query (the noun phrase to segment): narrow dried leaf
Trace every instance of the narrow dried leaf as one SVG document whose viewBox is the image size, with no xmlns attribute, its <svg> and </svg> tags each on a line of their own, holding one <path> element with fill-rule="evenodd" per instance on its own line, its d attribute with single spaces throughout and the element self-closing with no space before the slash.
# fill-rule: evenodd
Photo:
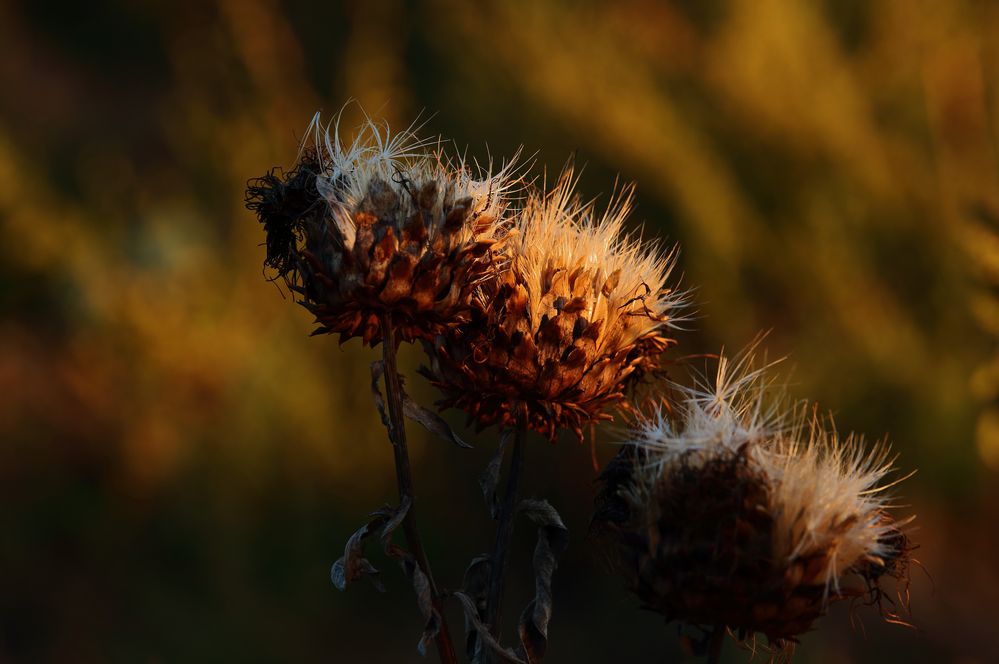
<svg viewBox="0 0 999 664">
<path fill-rule="evenodd" d="M 367 575 L 379 590 L 384 590 L 375 577 L 379 571 L 363 556 L 363 551 L 365 540 L 377 531 L 386 521 L 386 511 L 392 509 L 387 507 L 373 514 L 369 522 L 356 531 L 349 539 L 345 547 L 344 555 L 334 563 L 331 569 L 331 581 L 340 590 L 345 590 L 348 584 Z"/>
<path fill-rule="evenodd" d="M 488 627 L 480 619 L 475 601 L 465 593 L 459 591 L 453 594 L 461 603 L 465 613 L 466 625 L 470 625 L 478 636 L 481 643 L 488 647 L 499 660 L 508 664 L 529 664 L 517 656 L 513 650 L 504 648 L 489 631 Z M 477 649 L 472 660 L 472 664 L 479 664 L 482 660 L 482 649 Z"/>
<path fill-rule="evenodd" d="M 418 423 L 439 437 L 461 448 L 469 449 L 473 447 L 457 435 L 446 421 L 439 415 L 419 405 L 403 391 L 403 408 L 405 416 Z"/>
<path fill-rule="evenodd" d="M 491 561 L 490 556 L 485 553 L 474 558 L 466 569 L 463 580 L 463 589 L 466 594 L 476 599 L 485 599 L 491 565 Z"/>
<path fill-rule="evenodd" d="M 471 449 L 473 447 L 455 433 L 444 419 L 437 414 L 417 404 L 403 389 L 402 393 L 403 409 L 404 415 L 410 419 L 419 423 L 430 432 L 447 441 L 461 448 Z M 384 374 L 384 362 L 380 360 L 371 363 L 371 388 L 375 403 L 381 418 L 382 424 L 391 430 L 391 423 L 387 415 L 385 402 L 379 384 Z"/>
<path fill-rule="evenodd" d="M 346 573 L 346 560 L 342 557 L 333 564 L 331 571 L 331 580 L 338 589 L 342 591 L 346 589 L 347 582 Z M 367 575 L 374 587 L 380 592 L 385 592 L 385 588 L 378 577 L 379 571 L 366 559 L 362 558 L 358 563 L 360 567 L 361 575 Z"/>
<path fill-rule="evenodd" d="M 419 567 L 412 555 L 393 544 L 392 551 L 389 555 L 397 559 L 406 575 L 410 579 L 417 597 L 418 606 L 426 622 L 417 645 L 418 652 L 422 655 L 426 655 L 427 647 L 436 637 L 439 632 L 441 624 L 441 617 L 433 605 L 432 593 L 429 579 Z"/>
<path fill-rule="evenodd" d="M 392 535 L 396 529 L 400 526 L 407 515 L 412 503 L 410 496 L 404 496 L 399 507 L 394 509 L 390 508 L 384 508 L 377 513 L 386 519 L 382 528 L 381 537 L 385 551 L 389 554 L 390 547 L 396 547 L 391 542 Z"/>
<path fill-rule="evenodd" d="M 422 655 L 426 654 L 427 645 L 432 642 L 439 632 L 441 624 L 440 616 L 434 607 L 429 579 L 419 567 L 412 555 L 400 546 L 391 541 L 394 533 L 404 521 L 412 503 L 409 497 L 405 495 L 398 509 L 385 514 L 386 519 L 381 532 L 381 538 L 386 555 L 399 562 L 406 575 L 410 580 L 416 593 L 418 606 L 426 622 L 417 647 L 418 652 Z"/>
<path fill-rule="evenodd" d="M 477 615 L 481 618 L 484 613 L 486 605 L 486 598 L 491 567 L 491 560 L 488 555 L 484 554 L 474 558 L 466 570 L 463 579 L 463 592 L 474 601 L 476 607 Z M 478 635 L 467 614 L 465 620 L 466 644 L 466 653 L 473 662 L 477 657 L 476 653 L 480 650 Z"/>
<path fill-rule="evenodd" d="M 406 495 L 398 508 L 386 506 L 373 513 L 368 523 L 353 534 L 345 547 L 345 554 L 332 565 L 331 580 L 338 589 L 344 590 L 348 584 L 367 575 L 378 590 L 384 592 L 384 588 L 377 577 L 378 571 L 363 555 L 364 541 L 379 532 L 385 554 L 398 562 L 411 582 L 417 595 L 418 606 L 426 622 L 416 649 L 425 656 L 428 644 L 434 640 L 441 628 L 441 617 L 434 607 L 429 579 L 419 567 L 412 555 L 402 547 L 392 542 L 392 536 L 405 519 L 411 506 L 411 499 Z M 379 373 L 373 364 L 371 371 L 376 382 Z"/>
<path fill-rule="evenodd" d="M 505 449 L 514 431 L 508 430 L 502 435 L 497 449 L 479 480 L 483 495 L 491 516 L 494 520 L 498 518 L 499 510 L 499 502 L 496 492 Z"/>
<path fill-rule="evenodd" d="M 417 646 L 418 652 L 422 655 L 426 655 L 428 644 L 433 642 L 440 630 L 442 620 L 438 612 L 433 606 L 431 589 L 429 579 L 410 556 L 404 565 L 404 569 L 407 569 L 417 596 L 418 605 L 426 621 L 422 634 Z"/>
<path fill-rule="evenodd" d="M 568 530 L 556 510 L 545 500 L 523 500 L 518 509 L 538 526 L 538 538 L 533 557 L 533 564 L 535 572 L 535 596 L 522 613 L 518 629 L 521 641 L 520 653 L 529 664 L 540 662 L 546 651 L 548 639 L 548 627 L 553 609 L 553 602 L 551 586 L 553 575 L 557 566 L 557 559 L 568 545 Z"/>
</svg>

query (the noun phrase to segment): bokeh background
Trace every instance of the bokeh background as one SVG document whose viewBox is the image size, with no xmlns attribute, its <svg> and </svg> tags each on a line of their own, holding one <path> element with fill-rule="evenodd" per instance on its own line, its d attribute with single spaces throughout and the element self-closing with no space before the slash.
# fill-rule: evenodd
<svg viewBox="0 0 999 664">
<path fill-rule="evenodd" d="M 557 169 L 571 153 L 585 166 L 582 192 L 607 197 L 618 174 L 639 186 L 634 228 L 681 243 L 684 283 L 695 287 L 699 317 L 676 351 L 680 355 L 740 348 L 762 330 L 770 357 L 784 355 L 792 392 L 834 411 L 839 428 L 892 439 L 902 471 L 919 470 L 902 488 L 928 575 L 915 569 L 912 587 L 913 630 L 881 623 L 873 611 L 837 609 L 802 641 L 798 662 L 999 662 L 999 356 L 999 151 L 999 5 L 971 0 L 760 0 L 544 2 L 221 0 L 210 2 L 34 0 L 0 8 L 0 662 L 417 662 L 418 612 L 402 572 L 375 552 L 389 592 L 383 595 L 362 584 L 339 594 L 328 582 L 328 568 L 369 511 L 394 498 L 391 456 L 366 387 L 372 351 L 308 336 L 311 321 L 262 273 L 262 230 L 242 205 L 246 180 L 294 160 L 298 140 L 316 109 L 335 114 L 349 97 L 398 127 L 430 112 L 426 134 L 442 133 L 476 156 L 507 155 L 522 143 L 542 167 Z M 673 662 L 682 657 L 675 628 L 644 612 L 597 563 L 585 539 L 594 475 L 588 449 L 567 440 L 551 448 L 537 439 L 529 449 L 526 493 L 548 496 L 563 513 L 573 537 L 556 579 L 549 662 Z M 493 432 L 478 437 L 473 452 L 450 448 L 413 427 L 411 432 L 422 526 L 440 584 L 456 588 L 469 558 L 490 548 L 492 533 L 475 481 L 496 443 Z M 520 529 L 506 625 L 530 596 L 531 530 Z M 435 395 L 414 376 L 411 389 L 426 403 Z M 421 359 L 411 351 L 402 359 L 409 374 Z M 343 115 L 347 127 L 360 118 L 353 105 Z M 727 662 L 749 659 L 729 644 Z"/>
</svg>

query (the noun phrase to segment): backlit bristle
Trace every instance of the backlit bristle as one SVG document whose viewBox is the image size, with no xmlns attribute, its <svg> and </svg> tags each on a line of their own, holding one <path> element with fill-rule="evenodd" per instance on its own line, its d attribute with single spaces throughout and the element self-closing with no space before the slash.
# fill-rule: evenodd
<svg viewBox="0 0 999 664">
<path fill-rule="evenodd" d="M 599 212 L 594 203 L 583 204 L 576 193 L 573 169 L 567 168 L 551 192 L 532 192 L 516 220 L 517 236 L 513 239 L 511 252 L 516 262 L 515 268 L 528 293 L 530 315 L 536 322 L 546 315 L 555 315 L 554 302 L 559 298 L 586 297 L 588 302 L 583 314 L 589 321 L 603 321 L 605 330 L 600 339 L 601 346 L 629 344 L 654 329 L 674 325 L 679 321 L 685 295 L 671 288 L 668 281 L 675 264 L 676 251 L 662 252 L 654 242 L 642 243 L 626 235 L 624 224 L 632 210 L 634 186 L 626 186 L 615 195 L 604 212 Z M 573 275 L 577 275 L 577 285 L 570 286 Z"/>
<path fill-rule="evenodd" d="M 773 378 L 768 374 L 769 365 L 753 369 L 753 356 L 748 352 L 733 359 L 720 355 L 714 378 L 696 376 L 694 386 L 673 385 L 672 389 L 680 397 L 668 410 L 660 406 L 638 420 L 629 433 L 630 443 L 647 450 L 648 470 L 650 479 L 663 472 L 663 467 L 684 454 L 711 455 L 725 450 L 733 452 L 750 442 L 759 442 L 788 428 L 788 412 L 782 408 L 783 400 L 772 395 Z"/>
<path fill-rule="evenodd" d="M 670 410 L 662 409 L 639 419 L 628 432 L 627 440 L 617 459 L 605 470 L 594 526 L 609 535 L 617 568 L 645 604 L 674 619 L 696 624 L 725 625 L 745 635 L 761 632 L 779 645 L 790 643 L 824 613 L 830 601 L 871 593 L 880 576 L 904 576 L 910 547 L 902 529 L 909 522 L 892 517 L 884 479 L 893 469 L 885 445 L 866 450 L 857 436 L 841 438 L 803 405 L 789 406 L 783 395 L 774 393 L 766 367 L 755 369 L 751 353 L 731 361 L 722 356 L 714 381 L 701 380 L 694 388 L 673 387 L 680 396 Z"/>
<path fill-rule="evenodd" d="M 308 129 L 297 163 L 286 175 L 271 173 L 251 183 L 247 193 L 248 207 L 256 211 L 268 235 L 267 265 L 276 269 L 316 318 L 320 332 L 339 334 L 342 341 L 359 335 L 366 345 L 380 342 L 382 321 L 390 315 L 402 340 L 432 337 L 446 327 L 465 323 L 475 288 L 502 265 L 498 250 L 511 228 L 506 216 L 510 193 L 516 184 L 515 158 L 494 172 L 447 155 L 440 140 L 430 141 L 418 138 L 415 125 L 395 134 L 387 126 L 368 119 L 348 142 L 342 138 L 338 120 L 323 127 L 317 113 Z"/>
<path fill-rule="evenodd" d="M 878 446 L 866 451 L 862 439 L 852 435 L 843 440 L 813 419 L 807 441 L 801 444 L 792 437 L 780 437 L 774 441 L 772 453 L 760 460 L 773 484 L 772 502 L 776 518 L 775 553 L 788 560 L 807 557 L 813 552 L 825 552 L 828 560 L 824 574 L 827 593 L 840 594 L 840 577 L 865 560 L 885 560 L 896 553 L 890 546 L 891 536 L 901 527 L 897 521 L 885 518 L 890 496 L 882 485 L 885 478 L 893 469 L 887 446 Z"/>
<path fill-rule="evenodd" d="M 399 196 L 400 216 L 413 214 L 418 203 L 413 196 L 414 191 L 429 182 L 436 182 L 441 194 L 431 209 L 435 219 L 444 220 L 440 213 L 460 201 L 467 201 L 469 216 L 479 221 L 477 225 L 466 224 L 457 229 L 458 241 L 499 230 L 499 226 L 486 221 L 498 221 L 507 206 L 509 192 L 516 186 L 517 154 L 494 173 L 491 163 L 483 168 L 447 154 L 440 139 L 419 139 L 415 125 L 394 134 L 388 125 L 367 119 L 349 143 L 343 142 L 337 121 L 322 128 L 318 113 L 310 125 L 302 146 L 310 145 L 319 158 L 320 171 L 316 179 L 317 189 L 331 207 L 331 213 L 343 232 L 347 248 L 353 245 L 356 220 L 352 214 L 369 194 L 373 185 L 385 183 Z M 431 236 L 441 231 L 440 225 L 430 225 Z"/>
<path fill-rule="evenodd" d="M 624 190 L 601 215 L 592 204 L 582 204 L 575 193 L 572 171 L 567 169 L 551 191 L 528 189 L 524 206 L 514 214 L 513 229 L 502 250 L 504 269 L 476 292 L 477 314 L 468 325 L 453 329 L 427 346 L 432 363 L 424 372 L 446 394 L 442 404 L 463 409 L 480 425 L 527 426 L 554 440 L 560 427 L 570 429 L 581 439 L 584 424 L 611 417 L 605 409 L 624 400 L 624 390 L 641 376 L 658 367 L 661 354 L 672 343 L 666 332 L 681 318 L 686 298 L 668 283 L 675 260 L 675 252 L 662 253 L 655 244 L 642 244 L 624 234 L 623 225 L 631 207 L 631 188 Z"/>
</svg>

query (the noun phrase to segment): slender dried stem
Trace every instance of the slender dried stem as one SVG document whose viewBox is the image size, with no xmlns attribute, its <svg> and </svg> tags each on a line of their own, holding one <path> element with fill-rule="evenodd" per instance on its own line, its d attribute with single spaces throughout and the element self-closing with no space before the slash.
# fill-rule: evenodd
<svg viewBox="0 0 999 664">
<path fill-rule="evenodd" d="M 432 603 L 440 617 L 440 629 L 435 639 L 440 660 L 444 664 L 458 664 L 445 617 L 442 603 L 416 523 L 415 494 L 405 430 L 401 385 L 397 367 L 397 347 L 390 313 L 385 313 L 382 319 L 384 371 L 386 398 L 390 421 L 389 434 L 393 445 L 397 480 L 400 499 L 409 498 L 410 506 L 403 523 L 403 528 L 410 552 L 429 581 Z"/>
<path fill-rule="evenodd" d="M 719 664 L 721 661 L 721 655 L 726 633 L 726 629 L 724 625 L 717 625 L 714 628 L 708 642 L 707 664 Z"/>
<path fill-rule="evenodd" d="M 503 500 L 498 519 L 497 534 L 491 558 L 490 574 L 486 606 L 485 621 L 493 635 L 499 639 L 501 616 L 501 607 L 510 546 L 513 532 L 514 519 L 517 509 L 518 495 L 524 462 L 524 444 L 526 436 L 526 428 L 521 426 L 517 428 Z"/>
</svg>

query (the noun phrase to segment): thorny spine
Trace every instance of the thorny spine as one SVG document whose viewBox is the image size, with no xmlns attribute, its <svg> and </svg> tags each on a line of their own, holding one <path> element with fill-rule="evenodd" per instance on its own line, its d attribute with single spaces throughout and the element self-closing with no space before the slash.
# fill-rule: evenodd
<svg viewBox="0 0 999 664">
<path fill-rule="evenodd" d="M 525 421 L 517 426 L 503 501 L 498 517 L 497 534 L 490 562 L 490 573 L 487 596 L 485 621 L 491 633 L 498 639 L 500 635 L 501 609 L 507 565 L 518 501 L 519 488 L 523 472 L 525 439 L 527 434 L 527 426 Z"/>
<path fill-rule="evenodd" d="M 457 659 L 443 610 L 443 606 L 416 523 L 415 495 L 407 443 L 402 402 L 402 390 L 397 367 L 397 346 L 390 313 L 386 312 L 382 316 L 384 375 L 390 426 L 389 433 L 393 448 L 400 501 L 409 498 L 410 506 L 403 523 L 403 530 L 412 555 L 429 581 L 433 606 L 440 616 L 440 628 L 435 638 L 441 664 L 457 664 Z"/>
</svg>

